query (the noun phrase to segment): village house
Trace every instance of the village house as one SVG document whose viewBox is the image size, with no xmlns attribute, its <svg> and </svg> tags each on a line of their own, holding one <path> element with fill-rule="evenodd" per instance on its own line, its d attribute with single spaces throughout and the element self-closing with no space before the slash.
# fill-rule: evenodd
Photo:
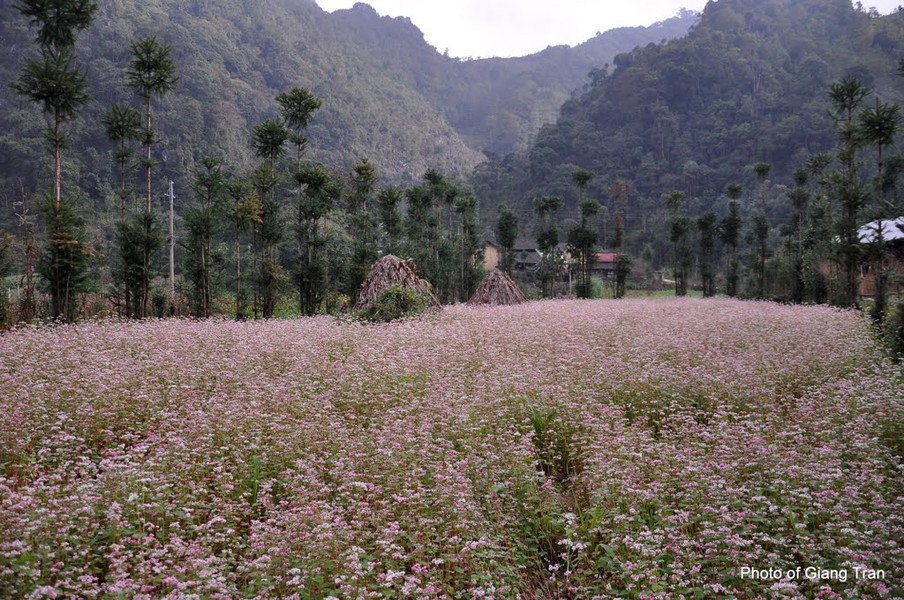
<svg viewBox="0 0 904 600">
<path fill-rule="evenodd" d="M 873 221 L 862 226 L 858 230 L 858 238 L 866 253 L 860 269 L 860 296 L 867 298 L 874 298 L 877 292 L 876 275 L 877 259 L 876 244 L 881 239 L 884 246 L 882 254 L 882 269 L 887 275 L 888 286 L 887 291 L 888 295 L 900 297 L 904 294 L 904 216 L 893 219 L 885 219 Z"/>
<path fill-rule="evenodd" d="M 599 278 L 603 280 L 614 280 L 618 255 L 614 252 L 599 252 L 595 254 L 595 260 L 591 267 L 591 276 Z"/>
<path fill-rule="evenodd" d="M 536 241 L 527 237 L 523 237 L 516 240 L 512 250 L 513 258 L 513 272 L 529 272 L 536 271 L 542 259 L 542 255 L 536 247 Z M 484 243 L 484 266 L 487 271 L 491 271 L 502 263 L 502 248 L 496 243 L 487 239 Z"/>
</svg>

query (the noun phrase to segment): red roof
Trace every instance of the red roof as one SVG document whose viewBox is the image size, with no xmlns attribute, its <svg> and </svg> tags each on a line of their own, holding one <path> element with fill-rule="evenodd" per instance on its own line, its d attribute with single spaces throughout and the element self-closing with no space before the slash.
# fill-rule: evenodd
<svg viewBox="0 0 904 600">
<path fill-rule="evenodd" d="M 612 263 L 616 262 L 617 258 L 617 254 L 613 252 L 601 252 L 595 254 L 595 258 L 597 262 L 604 263 Z"/>
</svg>

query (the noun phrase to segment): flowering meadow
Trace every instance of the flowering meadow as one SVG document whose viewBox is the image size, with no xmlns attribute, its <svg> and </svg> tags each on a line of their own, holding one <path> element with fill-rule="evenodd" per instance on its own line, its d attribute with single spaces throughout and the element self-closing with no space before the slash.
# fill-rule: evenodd
<svg viewBox="0 0 904 600">
<path fill-rule="evenodd" d="M 904 382 L 901 370 L 885 363 L 863 317 L 852 311 L 724 300 L 639 300 L 624 301 L 551 301 L 488 309 L 453 306 L 418 320 L 376 326 L 324 317 L 268 322 L 190 321 L 105 322 L 12 331 L 0 337 L 0 597 L 236 598 L 904 598 Z"/>
</svg>

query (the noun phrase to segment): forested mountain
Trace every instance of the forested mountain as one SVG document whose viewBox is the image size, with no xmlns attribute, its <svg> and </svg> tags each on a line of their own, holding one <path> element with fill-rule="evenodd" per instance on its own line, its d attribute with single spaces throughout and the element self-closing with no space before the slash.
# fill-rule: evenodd
<svg viewBox="0 0 904 600">
<path fill-rule="evenodd" d="M 358 3 L 352 9 L 337 11 L 333 16 L 339 26 L 351 33 L 356 44 L 372 59 L 375 67 L 423 95 L 435 106 L 440 107 L 447 120 L 472 148 L 497 154 L 504 154 L 526 147 L 543 124 L 553 122 L 563 102 L 587 81 L 589 71 L 606 66 L 619 53 L 647 44 L 681 37 L 697 22 L 698 14 L 684 10 L 672 19 L 646 27 L 617 28 L 600 34 L 576 47 L 555 46 L 526 57 L 459 60 L 438 54 L 425 41 L 422 34 L 408 19 L 381 17 L 368 5 Z"/>
<path fill-rule="evenodd" d="M 102 2 L 93 23 L 79 38 L 76 55 L 87 70 L 92 101 L 73 125 L 73 140 L 63 157 L 68 182 L 78 182 L 79 192 L 99 203 L 115 176 L 110 144 L 100 124 L 103 112 L 114 102 L 137 103 L 125 84 L 132 40 L 154 35 L 159 43 L 172 46 L 180 84 L 156 106 L 155 126 L 162 140 L 154 149 L 162 181 L 172 177 L 185 190 L 202 155 L 215 155 L 240 170 L 252 163 L 251 127 L 276 113 L 275 96 L 295 85 L 309 89 L 324 101 L 308 131 L 310 156 L 343 173 L 362 157 L 370 159 L 382 177 L 397 181 L 417 179 L 430 167 L 462 176 L 483 159 L 482 149 L 505 152 L 524 147 L 544 122 L 552 120 L 562 101 L 585 80 L 588 70 L 635 46 L 684 34 L 695 18 L 690 13 L 651 28 L 625 29 L 601 35 L 577 48 L 556 47 L 527 58 L 460 61 L 438 53 L 408 19 L 381 18 L 366 4 L 330 15 L 310 0 L 195 0 L 188 2 L 166 0 Z M 6 83 L 16 80 L 24 57 L 35 55 L 34 32 L 10 2 L 0 5 L 0 151 L 0 193 L 5 208 L 21 194 L 41 189 L 47 180 L 46 154 L 42 145 L 43 117 L 36 107 L 14 93 Z"/>
<path fill-rule="evenodd" d="M 608 187 L 616 177 L 631 183 L 633 190 L 628 216 L 639 226 L 662 206 L 660 194 L 677 188 L 688 194 L 699 211 L 712 206 L 728 182 L 740 181 L 750 190 L 757 183 L 751 164 L 763 163 L 771 166 L 770 182 L 790 185 L 792 172 L 812 156 L 832 149 L 838 143 L 828 94 L 831 83 L 852 74 L 875 93 L 868 99 L 899 104 L 904 98 L 904 79 L 895 73 L 904 48 L 904 12 L 883 16 L 854 8 L 849 0 L 721 0 L 707 4 L 700 22 L 687 37 L 662 45 L 650 45 L 615 57 L 613 72 L 595 71 L 589 89 L 565 103 L 556 124 L 544 127 L 529 152 L 512 154 L 479 166 L 475 182 L 486 209 L 502 202 L 517 204 L 524 216 L 531 214 L 530 199 L 545 193 L 564 197 L 572 217 L 576 214 L 578 191 L 570 177 L 577 166 L 597 174 L 587 191 L 594 197 L 606 199 Z"/>
</svg>

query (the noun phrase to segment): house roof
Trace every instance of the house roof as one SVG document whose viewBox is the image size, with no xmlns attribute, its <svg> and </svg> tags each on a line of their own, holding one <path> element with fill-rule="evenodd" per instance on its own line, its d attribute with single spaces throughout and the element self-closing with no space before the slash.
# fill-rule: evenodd
<svg viewBox="0 0 904 600">
<path fill-rule="evenodd" d="M 515 242 L 513 249 L 515 251 L 537 251 L 537 244 L 535 239 L 528 237 L 518 237 Z"/>
<path fill-rule="evenodd" d="M 612 263 L 616 262 L 617 258 L 617 254 L 613 252 L 600 252 L 595 254 L 595 258 L 597 262 L 602 263 Z"/>
<path fill-rule="evenodd" d="M 878 238 L 878 234 L 881 227 L 882 239 L 885 241 L 899 240 L 904 239 L 904 215 L 895 219 L 885 219 L 873 221 L 862 226 L 858 230 L 858 238 L 861 243 L 874 243 Z"/>
</svg>

